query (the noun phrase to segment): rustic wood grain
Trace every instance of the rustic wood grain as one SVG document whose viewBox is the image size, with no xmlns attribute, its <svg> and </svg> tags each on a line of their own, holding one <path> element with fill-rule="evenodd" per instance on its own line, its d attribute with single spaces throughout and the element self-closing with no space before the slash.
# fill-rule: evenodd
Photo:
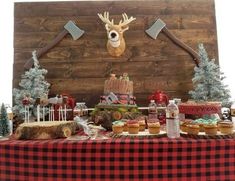
<svg viewBox="0 0 235 181">
<path fill-rule="evenodd" d="M 104 31 L 103 23 L 99 19 L 97 15 L 97 17 L 91 16 L 82 16 L 74 17 L 76 16 L 66 17 L 51 17 L 43 16 L 41 17 L 25 17 L 21 18 L 17 17 L 15 19 L 15 25 L 14 25 L 16 32 L 56 32 L 60 31 L 67 21 L 71 20 L 76 21 L 77 25 L 82 29 L 86 31 Z M 167 25 L 168 29 L 209 29 L 214 30 L 214 17 L 205 15 L 182 15 L 173 16 L 171 15 L 163 15 L 159 16 Z M 147 16 L 143 15 L 135 15 L 136 18 L 135 22 L 130 25 L 131 29 L 135 30 L 136 29 L 146 30 L 156 19 L 157 15 L 151 15 Z M 110 17 L 114 19 L 115 22 L 118 22 L 122 18 L 121 15 L 110 15 Z M 207 24 L 207 26 L 204 25 Z"/>
<path fill-rule="evenodd" d="M 52 32 L 37 32 L 25 33 L 19 32 L 21 33 L 15 33 L 15 37 L 17 37 L 14 42 L 15 48 L 38 48 L 43 47 L 53 39 L 58 33 Z M 70 35 L 67 35 L 56 47 L 80 46 L 84 45 L 87 47 L 103 47 L 106 43 L 106 30 L 96 32 L 85 32 L 84 36 L 81 39 L 74 41 Z M 214 42 L 217 38 L 213 35 L 217 32 L 215 30 L 199 29 L 173 29 L 172 32 L 179 38 L 186 43 L 196 44 L 199 42 Z M 154 40 L 147 36 L 144 31 L 140 30 L 129 30 L 124 35 L 127 45 L 131 46 L 136 45 L 140 46 L 146 43 L 150 45 L 158 44 L 160 40 L 164 42 L 169 40 L 163 34 L 159 34 L 158 39 L 154 41 Z"/>
<path fill-rule="evenodd" d="M 105 1 L 91 2 L 64 2 L 56 3 L 58 2 L 43 3 L 37 2 L 39 3 L 15 3 L 15 16 L 17 17 L 38 16 L 42 16 L 46 14 L 49 16 L 61 16 L 63 11 L 63 16 L 75 16 L 73 15 L 87 16 L 94 13 L 106 11 L 106 10 L 112 12 L 112 14 L 119 14 L 123 13 L 123 10 L 125 6 L 125 11 L 131 14 L 155 15 L 157 14 L 161 15 L 172 14 L 170 15 L 179 14 L 210 14 L 214 13 L 214 3 L 210 0 L 205 1 L 203 0 L 189 0 L 191 1 L 185 0 L 158 0 L 154 1 L 135 1 L 134 3 L 131 1 L 124 1 L 126 2 L 117 1 L 103 2 Z"/>
<path fill-rule="evenodd" d="M 147 44 L 147 45 L 142 47 L 136 46 L 128 46 L 123 56 L 119 57 L 114 57 L 110 56 L 104 47 L 100 47 L 95 49 L 91 47 L 83 47 L 85 46 L 79 47 L 75 46 L 63 47 L 56 47 L 54 48 L 39 60 L 42 63 L 53 62 L 57 63 L 72 62 L 111 62 L 144 61 L 154 61 L 158 60 L 158 61 L 170 59 L 181 59 L 189 61 L 189 57 L 187 53 L 183 51 L 178 47 L 173 44 L 170 40 L 164 41 L 159 40 L 159 41 L 155 40 L 154 48 L 149 48 L 152 46 Z M 26 48 L 22 49 L 20 48 L 16 48 L 14 57 L 18 61 L 16 63 L 25 63 L 27 59 L 31 56 L 32 48 Z M 204 45 L 208 51 L 210 56 L 216 58 L 216 54 L 215 53 L 217 50 L 214 43 L 204 43 Z M 165 53 L 167 51 L 176 51 L 173 54 Z"/>
<path fill-rule="evenodd" d="M 68 93 L 75 97 L 77 101 L 85 101 L 90 108 L 99 102 L 99 97 L 103 92 L 104 82 L 111 72 L 120 75 L 124 72 L 128 72 L 131 78 L 134 82 L 134 94 L 137 98 L 137 103 L 142 106 L 148 104 L 147 97 L 157 89 L 166 91 L 171 98 L 177 97 L 187 101 L 188 97 L 188 91 L 192 89 L 192 83 L 193 69 L 195 65 L 190 56 L 184 51 L 170 41 L 164 34 L 160 33 L 156 40 L 154 40 L 147 36 L 144 31 L 150 27 L 157 18 L 161 18 L 166 23 L 169 30 L 171 31 L 180 39 L 196 50 L 198 43 L 204 43 L 210 57 L 218 59 L 218 53 L 215 16 L 214 0 L 158 0 L 154 1 L 147 0 L 143 1 L 107 1 L 53 2 L 41 2 L 15 3 L 14 42 L 14 73 L 13 87 L 17 87 L 20 79 L 20 75 L 24 73 L 23 66 L 26 61 L 31 57 L 31 52 L 45 46 L 61 31 L 68 20 L 74 20 L 81 29 L 85 30 L 85 34 L 77 41 L 72 40 L 71 36 L 67 35 L 55 48 L 51 50 L 39 60 L 42 67 L 48 69 L 47 79 L 51 84 L 51 89 L 50 94 L 53 95 L 60 93 Z M 121 13 L 125 12 L 129 15 L 136 17 L 136 20 L 130 24 L 130 28 L 124 35 L 127 46 L 126 50 L 121 57 L 111 57 L 108 53 L 105 46 L 107 40 L 104 25 L 99 19 L 97 13 L 109 11 L 111 16 L 117 23 L 121 17 Z"/>
</svg>

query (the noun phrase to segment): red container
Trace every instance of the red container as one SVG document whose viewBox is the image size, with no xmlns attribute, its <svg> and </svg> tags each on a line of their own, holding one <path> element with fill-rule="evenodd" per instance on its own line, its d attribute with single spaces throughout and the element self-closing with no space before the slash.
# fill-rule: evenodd
<svg viewBox="0 0 235 181">
<path fill-rule="evenodd" d="M 158 105 L 163 105 L 167 106 L 169 102 L 169 97 L 168 99 L 167 93 L 166 95 L 163 91 L 157 90 L 157 91 L 153 93 L 153 94 L 148 97 L 149 102 L 151 100 L 155 100 L 155 103 Z"/>
</svg>

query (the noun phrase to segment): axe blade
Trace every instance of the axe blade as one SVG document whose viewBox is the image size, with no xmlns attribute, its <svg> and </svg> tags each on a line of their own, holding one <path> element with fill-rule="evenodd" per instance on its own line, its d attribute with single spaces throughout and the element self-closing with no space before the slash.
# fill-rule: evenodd
<svg viewBox="0 0 235 181">
<path fill-rule="evenodd" d="M 77 26 L 76 25 L 73 21 L 70 20 L 64 27 L 71 35 L 73 39 L 73 40 L 77 40 L 78 39 L 84 34 L 84 30 L 82 30 Z"/>
<path fill-rule="evenodd" d="M 158 35 L 161 31 L 166 25 L 160 18 L 158 19 L 157 19 L 151 27 L 145 31 L 151 38 L 156 39 Z"/>
</svg>

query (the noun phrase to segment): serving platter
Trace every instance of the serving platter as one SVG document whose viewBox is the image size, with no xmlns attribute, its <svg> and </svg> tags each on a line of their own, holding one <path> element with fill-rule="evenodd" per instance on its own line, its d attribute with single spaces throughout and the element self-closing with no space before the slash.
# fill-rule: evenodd
<svg viewBox="0 0 235 181">
<path fill-rule="evenodd" d="M 198 139 L 224 139 L 235 138 L 235 129 L 232 134 L 224 134 L 219 131 L 218 130 L 216 135 L 208 135 L 204 132 L 199 132 L 199 134 L 197 135 L 189 134 L 186 132 L 181 131 L 180 134 L 182 137 L 186 137 Z"/>
<path fill-rule="evenodd" d="M 166 135 L 166 131 L 162 131 L 162 130 L 157 134 L 150 134 L 148 130 L 149 129 L 145 129 L 145 131 L 141 131 L 137 134 L 129 134 L 128 132 L 124 132 L 120 134 L 116 134 L 112 132 L 109 135 L 109 136 L 115 138 L 122 137 L 126 138 L 124 137 L 129 137 L 134 138 L 132 137 L 143 138 L 156 138 L 165 137 Z"/>
</svg>

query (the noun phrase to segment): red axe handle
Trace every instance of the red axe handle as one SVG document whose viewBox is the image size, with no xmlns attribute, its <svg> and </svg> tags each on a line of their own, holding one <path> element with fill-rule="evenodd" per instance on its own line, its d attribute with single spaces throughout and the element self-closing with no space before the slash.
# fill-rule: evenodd
<svg viewBox="0 0 235 181">
<path fill-rule="evenodd" d="M 64 29 L 64 30 L 59 33 L 54 40 L 52 40 L 49 44 L 42 48 L 38 50 L 36 54 L 37 56 L 37 58 L 39 58 L 46 53 L 61 41 L 68 33 L 68 31 Z M 32 58 L 28 59 L 24 66 L 25 69 L 27 70 L 33 67 L 34 62 Z"/>
</svg>

